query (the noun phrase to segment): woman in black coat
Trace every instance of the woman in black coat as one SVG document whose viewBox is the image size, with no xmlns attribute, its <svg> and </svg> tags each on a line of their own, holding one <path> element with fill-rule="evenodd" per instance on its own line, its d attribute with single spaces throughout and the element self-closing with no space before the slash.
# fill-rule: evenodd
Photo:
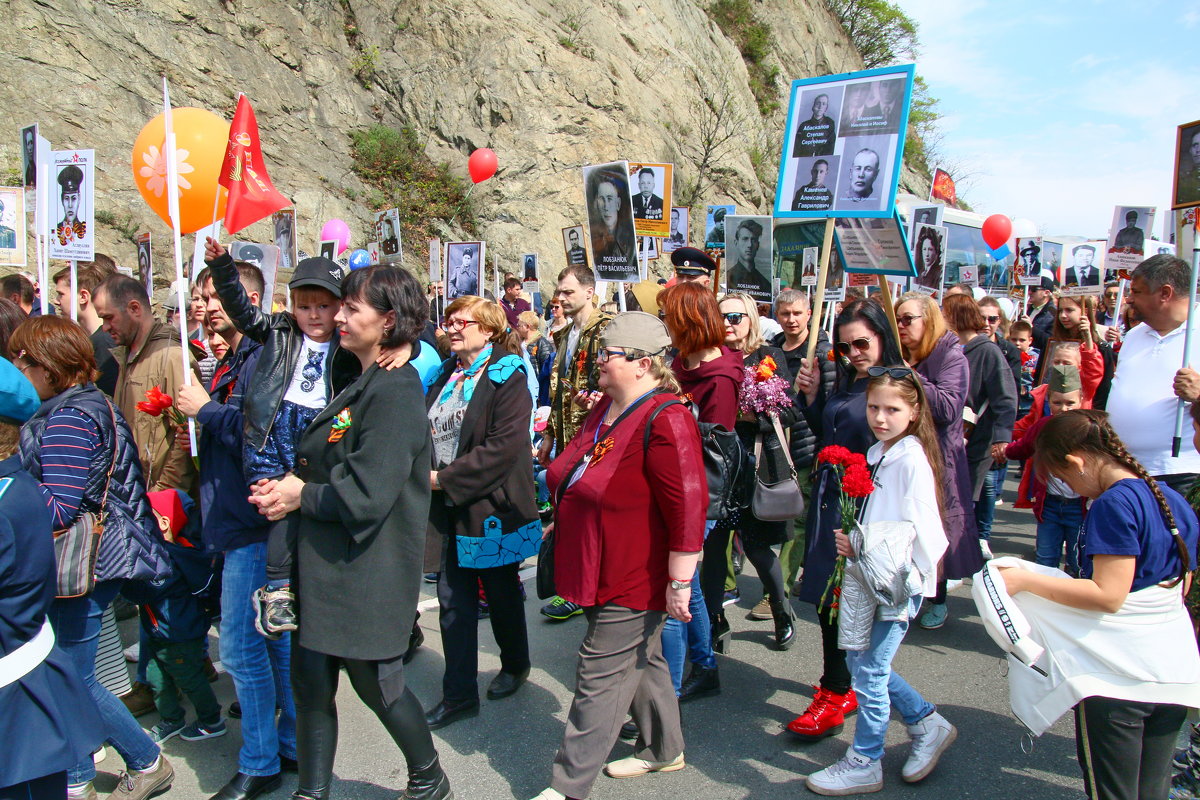
<svg viewBox="0 0 1200 800">
<path fill-rule="evenodd" d="M 478 592 L 481 585 L 490 610 L 491 626 L 500 650 L 501 668 L 487 690 L 488 699 L 497 700 L 515 693 L 529 675 L 530 659 L 519 564 L 537 552 L 542 532 L 535 501 L 530 433 L 532 404 L 517 336 L 499 305 L 473 295 L 456 299 L 446 308 L 446 327 L 453 356 L 446 361 L 425 397 L 433 439 L 431 484 L 434 491 L 429 513 L 430 545 L 426 570 L 440 572 L 438 591 L 441 630 L 446 664 L 443 680 L 443 699 L 425 715 L 431 728 L 436 729 L 478 713 Z"/>
<path fill-rule="evenodd" d="M 422 407 L 422 381 L 411 365 L 385 371 L 375 364 L 383 348 L 410 348 L 422 331 L 427 308 L 419 283 L 406 271 L 378 266 L 353 271 L 343 284 L 343 305 L 336 318 L 341 332 L 341 346 L 358 357 L 364 372 L 313 420 L 297 447 L 296 475 L 256 483 L 251 500 L 273 521 L 291 513 L 297 536 L 293 586 L 304 619 L 293 641 L 291 672 L 296 707 L 299 784 L 296 800 L 325 800 L 329 795 L 337 734 L 335 697 L 340 667 L 344 667 L 357 694 L 379 718 L 405 756 L 410 774 L 404 800 L 441 800 L 454 796 L 439 762 L 419 701 L 406 686 L 402 661 L 417 608 L 429 496 L 430 439 L 426 427 L 411 423 Z"/>
</svg>

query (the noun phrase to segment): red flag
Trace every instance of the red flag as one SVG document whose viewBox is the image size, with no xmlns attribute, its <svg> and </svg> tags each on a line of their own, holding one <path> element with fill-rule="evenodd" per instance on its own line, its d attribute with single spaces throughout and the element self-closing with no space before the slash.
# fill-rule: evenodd
<svg viewBox="0 0 1200 800">
<path fill-rule="evenodd" d="M 261 152 L 259 131 L 254 112 L 245 95 L 240 95 L 230 131 L 226 153 L 218 183 L 228 189 L 228 196 L 224 226 L 228 233 L 233 234 L 281 209 L 291 205 L 291 201 L 274 188 L 269 178 Z"/>
<path fill-rule="evenodd" d="M 948 172 L 938 167 L 934 173 L 930 196 L 932 200 L 940 200 L 952 208 L 957 208 L 956 188 L 954 181 Z"/>
</svg>

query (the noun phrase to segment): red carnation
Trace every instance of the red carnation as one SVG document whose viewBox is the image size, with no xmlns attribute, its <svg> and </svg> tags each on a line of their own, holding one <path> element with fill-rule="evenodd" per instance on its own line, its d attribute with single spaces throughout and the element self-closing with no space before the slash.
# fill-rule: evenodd
<svg viewBox="0 0 1200 800">
<path fill-rule="evenodd" d="M 852 498 L 864 498 L 873 492 L 875 487 L 870 472 L 865 465 L 853 464 L 847 468 L 846 472 L 842 479 L 842 492 Z"/>
<path fill-rule="evenodd" d="M 818 454 L 818 461 L 836 466 L 842 466 L 851 463 L 854 454 L 848 449 L 839 445 L 831 445 L 822 449 Z"/>
</svg>

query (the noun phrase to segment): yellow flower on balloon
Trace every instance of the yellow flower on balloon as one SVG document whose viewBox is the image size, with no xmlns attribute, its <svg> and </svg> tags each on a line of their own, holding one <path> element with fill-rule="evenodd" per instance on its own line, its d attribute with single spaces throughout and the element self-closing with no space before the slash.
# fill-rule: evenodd
<svg viewBox="0 0 1200 800">
<path fill-rule="evenodd" d="M 139 167 L 139 174 L 146 179 L 146 187 L 157 197 L 161 197 L 166 189 L 166 180 L 167 166 L 164 154 L 156 145 L 150 145 L 147 150 L 142 153 L 143 166 Z M 194 167 L 186 161 L 190 152 L 185 149 L 176 148 L 176 168 L 180 190 L 191 189 L 191 183 L 183 176 L 194 171 Z"/>
</svg>

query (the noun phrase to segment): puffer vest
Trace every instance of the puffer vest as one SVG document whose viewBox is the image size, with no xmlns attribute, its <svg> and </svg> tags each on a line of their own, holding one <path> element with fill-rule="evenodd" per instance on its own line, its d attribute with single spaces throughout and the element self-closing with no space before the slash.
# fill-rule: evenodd
<svg viewBox="0 0 1200 800">
<path fill-rule="evenodd" d="M 122 579 L 159 583 L 171 575 L 171 564 L 148 500 L 136 445 L 129 427 L 119 410 L 109 405 L 103 394 L 92 383 L 73 387 L 43 402 L 34 416 L 21 429 L 20 450 L 22 464 L 38 481 L 42 481 L 40 445 L 47 422 L 52 413 L 61 408 L 73 408 L 88 417 L 98 428 L 101 443 L 93 455 L 80 512 L 99 513 L 110 465 L 116 457 L 108 492 L 104 530 L 101 538 L 95 571 L 95 581 Z"/>
</svg>

